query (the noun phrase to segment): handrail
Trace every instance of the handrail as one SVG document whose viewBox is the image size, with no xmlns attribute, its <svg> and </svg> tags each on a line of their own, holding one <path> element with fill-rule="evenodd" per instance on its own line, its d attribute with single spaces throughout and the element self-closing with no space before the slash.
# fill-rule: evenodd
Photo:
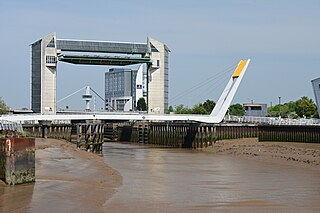
<svg viewBox="0 0 320 213">
<path fill-rule="evenodd" d="M 263 124 L 276 125 L 320 125 L 320 119 L 308 119 L 304 118 L 296 119 L 287 118 L 275 117 L 265 117 L 245 116 L 238 116 L 226 115 L 224 119 L 225 122 L 247 123 Z"/>
<path fill-rule="evenodd" d="M 4 130 L 17 131 L 22 131 L 23 129 L 21 124 L 10 121 L 4 120 L 0 120 L 0 131 Z"/>
</svg>

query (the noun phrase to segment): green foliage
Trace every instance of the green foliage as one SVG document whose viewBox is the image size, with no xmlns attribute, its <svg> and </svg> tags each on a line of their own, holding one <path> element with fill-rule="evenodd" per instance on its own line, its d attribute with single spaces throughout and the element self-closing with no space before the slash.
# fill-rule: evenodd
<svg viewBox="0 0 320 213">
<path fill-rule="evenodd" d="M 296 112 L 289 112 L 288 114 L 288 118 L 295 119 L 299 118 L 299 117 Z"/>
<path fill-rule="evenodd" d="M 167 114 L 169 114 L 173 112 L 174 112 L 174 108 L 170 105 L 168 109 Z"/>
<path fill-rule="evenodd" d="M 2 98 L 1 96 L 0 98 L 0 114 L 7 114 L 9 110 L 9 108 L 6 104 Z"/>
<path fill-rule="evenodd" d="M 174 109 L 175 114 L 192 114 L 192 113 L 191 109 L 190 109 L 182 104 L 181 104 L 177 106 L 175 106 L 175 111 Z"/>
<path fill-rule="evenodd" d="M 268 116 L 275 117 L 282 116 L 280 117 L 289 118 L 301 118 L 305 116 L 306 118 L 310 118 L 316 116 L 317 116 L 317 108 L 312 99 L 310 99 L 306 97 L 303 97 L 298 100 L 294 102 L 294 101 L 289 102 L 281 105 L 278 105 L 271 107 L 268 108 Z"/>
<path fill-rule="evenodd" d="M 215 106 L 217 104 L 213 101 L 208 99 L 203 103 L 203 107 L 205 108 L 206 112 L 205 114 L 210 114 Z"/>
<path fill-rule="evenodd" d="M 316 112 L 317 111 L 317 107 L 316 106 L 312 100 L 304 96 L 300 99 L 296 101 L 296 106 L 295 110 L 299 117 L 304 117 L 304 116 L 308 118 L 312 117 Z"/>
<path fill-rule="evenodd" d="M 207 99 L 204 103 L 200 103 L 195 105 L 190 109 L 190 108 L 181 104 L 177 106 L 174 107 L 176 108 L 172 111 L 176 114 L 210 114 L 213 109 L 215 105 L 215 102 L 211 100 Z M 170 111 L 170 106 L 169 108 L 169 113 Z"/>
<path fill-rule="evenodd" d="M 235 105 L 231 105 L 229 108 L 229 114 L 232 115 L 239 116 L 243 116 L 245 111 L 242 105 L 240 104 L 233 104 Z"/>
<path fill-rule="evenodd" d="M 268 108 L 268 116 L 273 117 L 277 117 L 281 116 L 282 117 L 287 118 L 289 113 L 294 112 L 295 112 L 292 108 L 291 110 L 293 111 L 289 111 L 289 107 L 285 104 L 283 105 L 278 105 L 271 107 Z"/>
<path fill-rule="evenodd" d="M 288 111 L 291 112 L 295 112 L 296 104 L 296 102 L 292 101 L 284 104 L 285 105 L 288 107 Z"/>
<path fill-rule="evenodd" d="M 19 137 L 32 137 L 32 134 L 30 132 L 24 131 L 16 131 L 16 136 Z"/>
<path fill-rule="evenodd" d="M 144 98 L 140 98 L 137 103 L 137 110 L 140 111 L 146 111 L 147 110 L 147 106 Z"/>
<path fill-rule="evenodd" d="M 195 105 L 194 106 L 191 110 L 191 114 L 208 114 L 208 113 L 203 104 L 201 103 Z"/>
</svg>

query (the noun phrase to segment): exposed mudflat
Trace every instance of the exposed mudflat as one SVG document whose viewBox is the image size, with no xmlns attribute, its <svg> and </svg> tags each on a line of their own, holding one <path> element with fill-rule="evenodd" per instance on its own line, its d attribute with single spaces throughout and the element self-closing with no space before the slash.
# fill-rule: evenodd
<svg viewBox="0 0 320 213">
<path fill-rule="evenodd" d="M 105 163 L 102 157 L 95 154 L 83 151 L 77 149 L 75 145 L 64 141 L 51 139 L 36 139 L 36 183 L 11 186 L 7 186 L 2 182 L 0 182 L 0 212 L 103 212 L 103 205 L 112 195 L 115 191 L 117 187 L 121 185 L 122 178 L 118 172 L 111 168 Z"/>
<path fill-rule="evenodd" d="M 267 162 L 271 162 L 313 169 L 320 170 L 320 144 L 301 143 L 283 142 L 260 142 L 255 138 L 246 138 L 242 139 L 226 140 L 218 141 L 212 146 L 201 150 L 214 153 L 226 154 L 230 154 L 236 156 Z"/>
</svg>

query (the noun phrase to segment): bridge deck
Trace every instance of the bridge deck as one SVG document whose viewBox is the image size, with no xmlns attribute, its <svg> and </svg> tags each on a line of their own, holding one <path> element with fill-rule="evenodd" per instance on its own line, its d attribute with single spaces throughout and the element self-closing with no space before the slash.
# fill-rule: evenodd
<svg viewBox="0 0 320 213">
<path fill-rule="evenodd" d="M 150 63 L 153 61 L 149 58 L 126 57 L 114 56 L 108 56 L 94 55 L 96 56 L 88 55 L 71 55 L 61 54 L 63 55 L 59 55 L 58 60 L 61 61 L 74 64 L 80 64 L 101 65 L 111 65 L 124 66 L 133 64 Z"/>
<path fill-rule="evenodd" d="M 147 43 L 122 42 L 100 41 L 93 41 L 77 40 L 57 39 L 57 48 L 61 50 L 62 51 L 83 52 L 95 52 L 112 53 L 133 54 L 146 54 L 148 50 L 147 45 Z"/>
</svg>

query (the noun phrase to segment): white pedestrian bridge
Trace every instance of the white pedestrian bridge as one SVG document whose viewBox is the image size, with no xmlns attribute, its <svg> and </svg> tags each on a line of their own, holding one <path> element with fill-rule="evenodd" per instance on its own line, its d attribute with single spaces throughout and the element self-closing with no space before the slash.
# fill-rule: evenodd
<svg viewBox="0 0 320 213">
<path fill-rule="evenodd" d="M 96 120 L 102 120 L 125 121 L 190 121 L 210 123 L 219 123 L 224 119 L 224 115 L 213 116 L 209 115 L 193 115 L 171 114 L 159 115 L 149 114 L 129 113 L 113 112 L 97 113 L 93 113 L 77 114 L 53 114 L 49 115 L 39 114 L 33 114 L 11 115 L 1 116 L 0 119 L 1 120 L 9 122 L 24 123 L 31 123 L 41 121 L 51 121 L 55 123 L 66 121 Z"/>
<path fill-rule="evenodd" d="M 49 121 L 54 122 L 65 121 L 88 120 L 102 120 L 125 121 L 190 121 L 208 123 L 218 123 L 222 122 L 227 111 L 239 86 L 241 81 L 250 62 L 250 58 L 246 60 L 241 60 L 238 64 L 234 72 L 225 88 L 217 102 L 213 110 L 210 115 L 185 115 L 151 114 L 129 113 L 119 113 L 121 112 L 113 113 L 107 112 L 103 113 L 65 114 L 33 114 L 11 115 L 1 116 L 0 120 L 4 120 L 12 122 L 23 123 L 32 123 L 42 121 Z"/>
</svg>

